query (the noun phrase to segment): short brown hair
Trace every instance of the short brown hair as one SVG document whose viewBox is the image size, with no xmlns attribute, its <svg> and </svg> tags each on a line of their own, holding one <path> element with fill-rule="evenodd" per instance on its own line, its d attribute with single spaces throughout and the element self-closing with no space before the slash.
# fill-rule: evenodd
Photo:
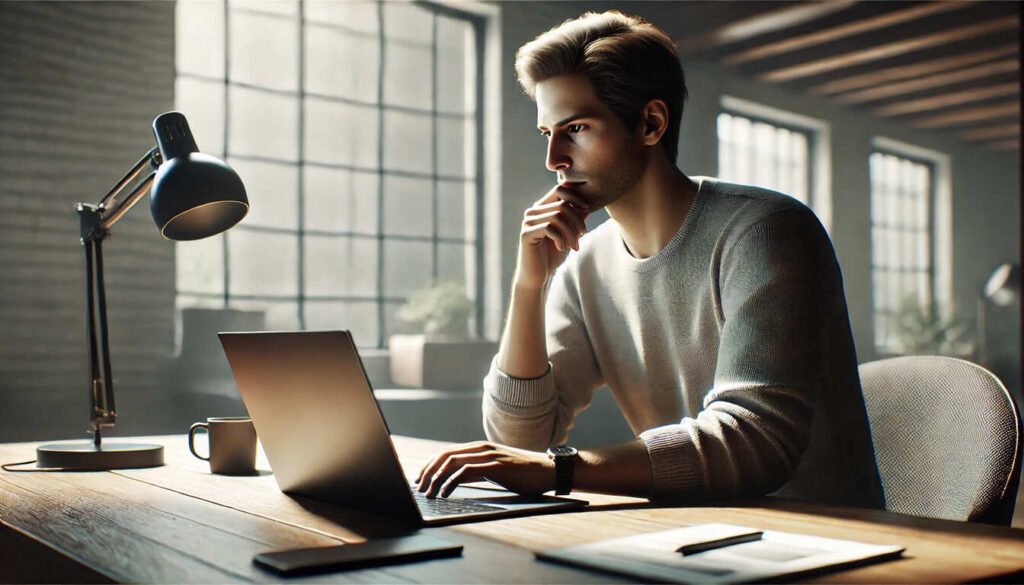
<svg viewBox="0 0 1024 585">
<path fill-rule="evenodd" d="M 631 132 L 637 128 L 643 107 L 652 99 L 661 99 L 667 104 L 670 122 L 661 142 L 670 161 L 676 162 L 680 124 L 687 93 L 684 73 L 673 42 L 665 32 L 640 17 L 626 15 L 613 10 L 601 13 L 589 12 L 549 30 L 523 46 L 517 51 L 515 65 L 518 81 L 533 100 L 537 83 L 557 76 L 583 73 L 588 78 L 599 100 L 610 108 Z"/>
</svg>

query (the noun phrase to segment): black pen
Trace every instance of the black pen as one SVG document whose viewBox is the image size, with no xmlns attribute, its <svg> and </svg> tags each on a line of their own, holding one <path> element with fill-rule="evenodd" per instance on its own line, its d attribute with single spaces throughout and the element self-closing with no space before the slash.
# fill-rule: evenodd
<svg viewBox="0 0 1024 585">
<path fill-rule="evenodd" d="M 685 556 L 717 549 L 752 541 L 760 540 L 763 535 L 763 531 L 754 531 L 750 532 L 732 535 L 719 539 L 689 544 L 680 547 L 675 550 Z"/>
</svg>

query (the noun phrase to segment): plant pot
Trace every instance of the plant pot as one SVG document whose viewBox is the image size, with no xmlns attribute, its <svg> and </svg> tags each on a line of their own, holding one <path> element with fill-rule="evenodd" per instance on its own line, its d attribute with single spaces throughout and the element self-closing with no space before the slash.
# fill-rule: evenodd
<svg viewBox="0 0 1024 585">
<path fill-rule="evenodd" d="M 401 386 L 439 390 L 459 390 L 476 391 L 482 389 L 482 381 L 497 350 L 497 343 L 484 340 L 464 339 L 455 339 L 422 335 L 392 335 L 389 340 L 390 373 L 393 382 Z"/>
</svg>

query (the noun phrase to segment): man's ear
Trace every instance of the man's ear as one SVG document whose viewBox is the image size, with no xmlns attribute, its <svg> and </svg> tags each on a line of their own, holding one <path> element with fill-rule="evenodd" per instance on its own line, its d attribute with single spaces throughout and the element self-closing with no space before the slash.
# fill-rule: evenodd
<svg viewBox="0 0 1024 585">
<path fill-rule="evenodd" d="M 669 122 L 669 114 L 667 106 L 663 100 L 655 99 L 647 103 L 641 113 L 641 123 L 640 127 L 644 144 L 648 146 L 652 146 L 658 143 L 667 129 Z"/>
</svg>

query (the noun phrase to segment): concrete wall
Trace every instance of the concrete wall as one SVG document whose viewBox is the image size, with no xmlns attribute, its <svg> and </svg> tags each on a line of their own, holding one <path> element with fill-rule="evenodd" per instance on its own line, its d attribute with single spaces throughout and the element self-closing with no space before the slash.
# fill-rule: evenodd
<svg viewBox="0 0 1024 585">
<path fill-rule="evenodd" d="M 86 354 L 84 260 L 74 205 L 79 202 L 97 203 L 112 185 L 155 143 L 149 126 L 157 114 L 172 109 L 174 94 L 174 3 L 145 2 L 92 3 L 0 2 L 0 261 L 3 267 L 0 291 L 0 441 L 87 436 L 89 384 Z M 138 424 L 153 417 L 159 372 L 172 350 L 174 339 L 174 247 L 160 237 L 144 203 L 116 225 L 104 248 L 118 409 L 124 416 L 123 432 L 147 428 Z"/>
</svg>

